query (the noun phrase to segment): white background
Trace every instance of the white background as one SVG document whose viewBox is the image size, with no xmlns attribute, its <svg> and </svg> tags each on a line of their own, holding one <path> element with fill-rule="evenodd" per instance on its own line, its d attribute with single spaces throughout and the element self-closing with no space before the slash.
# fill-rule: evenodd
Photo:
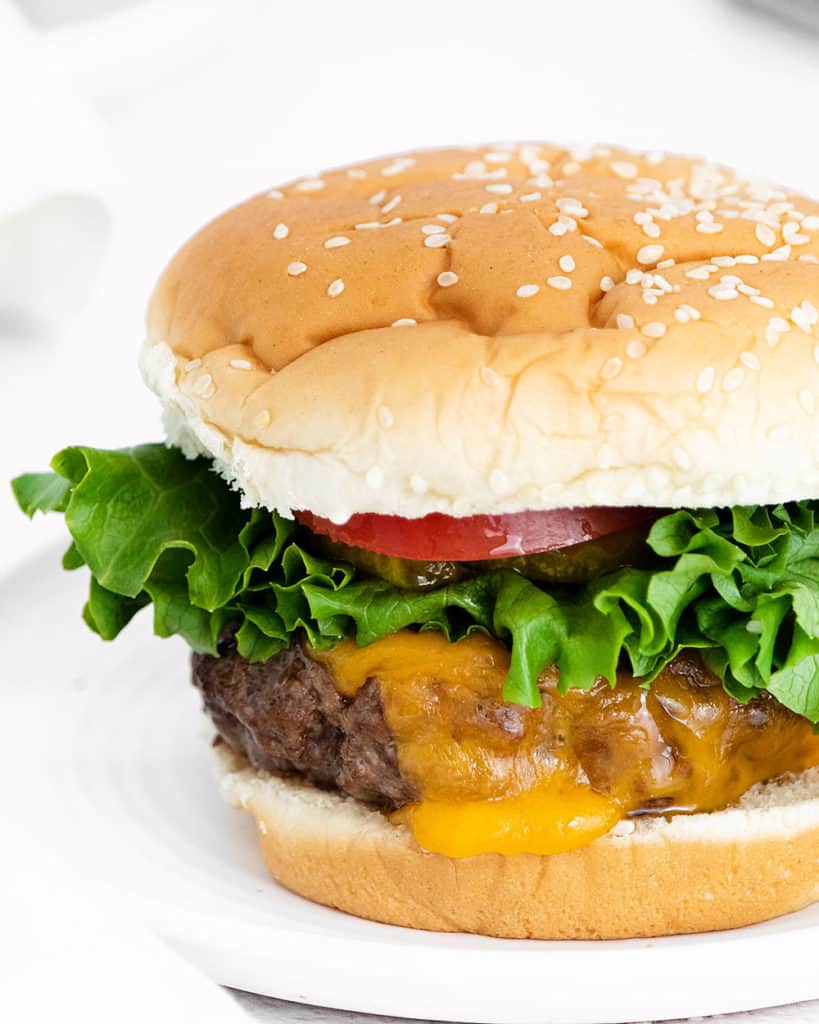
<svg viewBox="0 0 819 1024">
<path fill-rule="evenodd" d="M 603 141 L 702 153 L 819 193 L 819 151 L 814 116 L 819 107 L 819 39 L 756 14 L 741 2 L 726 0 L 518 0 L 313 3 L 160 1 L 162 19 L 126 12 L 124 30 L 96 22 L 44 34 L 44 51 L 64 61 L 64 80 L 90 99 L 106 159 L 86 166 L 89 191 L 103 196 L 114 228 L 90 301 L 39 333 L 8 328 L 0 337 L 2 360 L 0 478 L 45 465 L 53 452 L 66 443 L 129 444 L 158 437 L 160 429 L 153 398 L 144 391 L 135 368 L 146 298 L 160 270 L 179 243 L 210 216 L 249 193 L 307 171 L 404 148 L 509 138 Z M 36 137 L 56 188 L 62 167 L 81 179 L 83 147 L 50 118 L 46 107 L 25 123 L 29 142 Z M 15 513 L 5 484 L 0 489 L 2 565 L 8 567 L 61 530 L 58 521 L 28 524 Z M 80 255 L 71 245 L 62 255 L 50 246 L 49 275 L 67 274 Z M 3 94 L 0 104 L 26 105 L 27 93 Z M 3 162 L 15 160 L 15 139 L 2 141 Z M 15 60 L 0 38 L 0 61 Z"/>
</svg>

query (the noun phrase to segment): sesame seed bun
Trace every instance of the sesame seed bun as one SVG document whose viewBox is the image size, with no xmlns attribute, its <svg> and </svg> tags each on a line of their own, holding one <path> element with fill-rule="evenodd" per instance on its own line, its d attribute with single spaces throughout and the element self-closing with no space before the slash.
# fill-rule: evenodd
<svg viewBox="0 0 819 1024">
<path fill-rule="evenodd" d="M 309 899 L 372 920 L 421 929 L 547 939 L 596 939 L 659 936 L 739 927 L 798 910 L 819 899 L 819 768 L 786 780 L 756 786 L 734 807 L 719 812 L 621 822 L 611 833 L 586 847 L 552 856 L 490 854 L 458 860 L 420 850 L 407 830 L 354 800 L 290 779 L 282 779 L 250 768 L 245 760 L 222 746 L 218 748 L 224 798 L 255 815 L 263 857 L 272 876 L 289 889 Z"/>
<path fill-rule="evenodd" d="M 189 452 L 207 452 L 253 503 L 287 512 L 304 508 L 339 522 L 359 511 L 421 516 L 434 511 L 460 515 L 588 505 L 707 506 L 779 501 L 815 496 L 819 482 L 819 338 L 819 203 L 699 160 L 594 147 L 584 152 L 528 144 L 421 152 L 344 168 L 256 196 L 212 222 L 182 248 L 161 278 L 151 301 L 142 364 L 147 381 L 163 401 L 170 440 Z"/>
</svg>

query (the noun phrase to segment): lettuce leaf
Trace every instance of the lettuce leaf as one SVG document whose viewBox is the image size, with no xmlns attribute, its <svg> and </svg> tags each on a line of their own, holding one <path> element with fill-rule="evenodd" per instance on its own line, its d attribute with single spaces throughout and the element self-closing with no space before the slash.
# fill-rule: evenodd
<svg viewBox="0 0 819 1024">
<path fill-rule="evenodd" d="M 477 629 L 502 640 L 512 651 L 504 697 L 529 707 L 540 704 L 537 677 L 549 665 L 559 666 L 561 688 L 588 688 L 600 677 L 614 685 L 623 660 L 647 686 L 681 650 L 696 649 L 736 699 L 746 701 L 766 690 L 787 707 L 817 724 L 819 717 L 819 502 L 805 501 L 772 506 L 672 511 L 655 521 L 647 540 L 658 562 L 653 569 L 622 568 L 582 586 L 546 588 L 510 571 L 494 571 L 432 590 L 409 591 L 311 554 L 309 534 L 291 521 L 261 509 L 247 509 L 206 459 L 188 460 L 176 449 L 151 444 L 114 452 L 85 447 L 66 448 L 54 457 L 51 472 L 18 476 L 12 487 L 23 512 L 62 512 L 72 540 L 62 564 L 70 570 L 88 566 L 91 590 L 82 615 L 90 628 L 111 641 L 145 605 L 153 605 L 154 630 L 159 636 L 182 635 L 195 651 L 216 654 L 220 634 L 227 623 L 236 622 L 239 653 L 254 661 L 266 660 L 290 644 L 294 633 L 303 631 L 314 645 L 325 648 L 352 634 L 363 645 L 403 628 L 438 629 L 453 642 Z"/>
</svg>

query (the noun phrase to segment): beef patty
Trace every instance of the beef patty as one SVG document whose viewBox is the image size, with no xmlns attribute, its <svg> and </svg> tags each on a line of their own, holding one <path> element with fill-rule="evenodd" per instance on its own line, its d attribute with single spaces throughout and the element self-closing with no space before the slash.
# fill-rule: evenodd
<svg viewBox="0 0 819 1024">
<path fill-rule="evenodd" d="M 308 657 L 300 640 L 265 663 L 251 663 L 237 654 L 233 628 L 227 629 L 219 642 L 219 658 L 197 654 L 192 655 L 192 679 L 203 696 L 204 706 L 222 738 L 255 767 L 281 774 L 296 774 L 321 787 L 337 789 L 363 801 L 391 811 L 415 800 L 419 795 L 414 785 L 400 775 L 395 741 L 385 720 L 378 680 L 370 679 L 352 699 L 345 699 L 336 691 L 329 668 Z"/>
<path fill-rule="evenodd" d="M 348 639 L 328 654 L 315 653 L 301 640 L 264 663 L 250 663 L 237 653 L 234 629 L 225 630 L 217 657 L 193 655 L 193 680 L 221 737 L 255 767 L 280 774 L 296 774 L 321 787 L 335 789 L 389 812 L 419 801 L 485 800 L 530 790 L 550 778 L 615 798 L 625 814 L 689 812 L 725 807 L 755 783 L 819 763 L 819 741 L 807 723 L 766 694 L 741 705 L 693 655 L 678 656 L 646 690 L 624 670 L 615 689 L 600 679 L 589 690 L 558 694 L 554 669 L 540 676 L 542 706 L 535 710 L 505 703 L 502 697 L 507 657 L 496 641 L 478 635 L 461 641 L 457 651 L 440 634 L 394 635 L 363 649 Z"/>
</svg>

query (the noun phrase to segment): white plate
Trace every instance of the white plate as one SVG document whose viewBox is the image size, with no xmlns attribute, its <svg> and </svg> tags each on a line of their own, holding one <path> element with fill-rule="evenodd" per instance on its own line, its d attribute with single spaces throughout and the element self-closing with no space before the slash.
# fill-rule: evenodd
<svg viewBox="0 0 819 1024">
<path fill-rule="evenodd" d="M 87 632 L 79 617 L 85 585 L 84 573 L 64 574 L 52 550 L 0 582 L 0 618 L 5 636 L 1 694 L 3 779 L 21 779 L 17 814 L 67 859 L 82 858 L 130 909 L 137 904 L 140 914 L 181 952 L 221 983 L 290 1000 L 383 1014 L 457 1021 L 597 1024 L 720 1013 L 819 998 L 819 906 L 777 921 L 734 932 L 657 940 L 599 943 L 550 943 L 416 932 L 362 921 L 309 903 L 279 888 L 263 873 L 251 818 L 222 804 L 213 782 L 207 728 L 197 710 L 197 696 L 188 683 L 185 645 L 151 638 L 149 617 L 144 612 L 114 644 L 105 645 Z"/>
</svg>

